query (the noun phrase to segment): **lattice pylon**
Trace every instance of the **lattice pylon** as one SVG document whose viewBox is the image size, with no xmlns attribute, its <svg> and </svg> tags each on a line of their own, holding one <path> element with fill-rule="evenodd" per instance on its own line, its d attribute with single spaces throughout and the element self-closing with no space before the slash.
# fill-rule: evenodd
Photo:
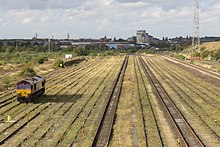
<svg viewBox="0 0 220 147">
<path fill-rule="evenodd" d="M 198 50 L 200 50 L 200 32 L 199 23 L 200 9 L 199 0 L 194 0 L 194 12 L 193 23 L 193 27 L 192 42 L 192 51 L 194 52 Z"/>
</svg>

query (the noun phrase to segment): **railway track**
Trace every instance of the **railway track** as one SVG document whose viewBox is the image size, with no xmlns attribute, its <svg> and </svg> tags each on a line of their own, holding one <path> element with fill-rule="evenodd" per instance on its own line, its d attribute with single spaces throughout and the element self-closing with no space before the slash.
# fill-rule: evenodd
<svg viewBox="0 0 220 147">
<path fill-rule="evenodd" d="M 198 71 L 209 76 L 218 80 L 220 80 L 220 73 L 219 73 L 212 71 L 209 70 L 195 65 L 189 64 L 185 62 L 181 61 L 177 59 L 165 56 L 161 56 L 164 58 L 169 61 L 179 64 L 181 64 L 187 67 Z"/>
<path fill-rule="evenodd" d="M 96 88 L 92 94 L 91 93 L 91 97 L 86 104 L 81 110 L 81 112 L 77 115 L 77 119 L 72 123 L 64 134 L 59 140 L 57 144 L 57 146 L 82 146 L 83 143 L 84 145 L 83 146 L 89 146 L 85 143 L 90 141 L 92 137 L 91 135 L 87 135 L 85 138 L 84 132 L 86 132 L 90 130 L 89 132 L 93 132 L 93 126 L 95 123 L 97 117 L 98 119 L 98 116 L 100 109 L 104 102 L 105 101 L 108 89 L 110 88 L 112 84 L 108 84 L 105 82 L 109 82 L 112 83 L 111 80 L 115 79 L 115 75 L 118 71 L 116 67 L 118 65 L 114 63 L 108 66 L 112 68 L 110 70 L 107 74 L 105 71 L 105 78 L 103 79 L 98 78 L 93 80 L 96 81 L 97 87 L 94 85 L 91 87 Z M 98 80 L 101 80 L 101 83 L 98 83 Z M 88 92 L 93 90 L 89 89 L 88 88 Z M 81 142 L 80 143 L 80 144 L 77 143 Z"/>
<path fill-rule="evenodd" d="M 62 70 L 62 72 L 59 71 L 57 75 L 55 73 L 54 77 L 49 78 L 47 81 L 46 94 L 51 93 L 49 92 L 53 90 L 51 89 L 56 89 L 56 85 L 64 82 L 63 79 L 61 79 L 64 78 L 63 76 L 64 74 L 66 79 L 70 79 L 71 78 L 76 77 L 84 70 L 91 67 L 95 68 L 98 64 L 96 66 L 93 61 L 91 64 L 85 65 L 81 67 L 75 68 L 69 68 L 71 69 L 67 70 L 68 71 Z M 0 105 L 0 107 L 2 110 L 0 113 L 1 116 L 2 114 L 9 115 L 16 115 L 16 113 L 12 112 L 14 113 L 7 112 L 10 111 L 14 111 L 12 110 L 18 107 L 21 112 L 21 110 L 26 108 L 22 107 L 22 105 L 22 104 L 18 102 L 16 102 L 16 96 L 12 96 L 11 98 L 5 100 L 5 102 Z M 63 78 L 60 78 L 58 77 L 62 77 Z M 9 100 L 13 99 L 12 100 L 12 101 Z M 3 120 L 1 119 L 0 119 L 1 121 Z"/>
<path fill-rule="evenodd" d="M 75 71 L 79 72 L 94 65 L 95 61 L 91 62 L 85 65 L 82 65 L 74 67 L 68 68 L 68 70 L 62 69 L 59 70 L 52 73 L 50 73 L 47 75 L 45 75 L 46 80 L 47 78 L 47 83 L 50 83 L 51 81 L 51 85 L 56 85 L 59 81 L 55 80 L 61 76 L 71 74 L 73 74 L 69 71 L 75 72 Z M 4 94 L 0 95 L 0 108 L 12 102 L 16 100 L 16 95 L 14 90 L 12 91 L 10 91 Z M 47 89 L 51 86 L 50 85 L 45 88 Z M 6 102 L 7 104 L 5 104 Z"/>
<path fill-rule="evenodd" d="M 185 71 L 181 71 L 174 67 L 177 65 L 168 64 L 171 62 L 165 60 L 161 58 L 158 58 L 153 60 L 156 64 L 160 64 L 158 66 L 162 67 L 163 68 L 167 70 L 165 71 L 170 71 L 170 73 L 174 73 L 175 71 L 176 77 L 183 79 L 182 80 L 188 85 L 192 87 L 194 87 L 194 89 L 198 91 L 198 90 L 202 89 L 204 91 L 201 91 L 202 95 L 204 95 L 210 99 L 219 99 L 220 95 L 218 92 L 217 88 L 215 87 L 211 84 L 207 83 L 203 81 L 201 81 L 201 79 L 195 76 L 193 76 L 189 73 Z M 161 60 L 165 61 L 166 62 L 161 62 Z"/>
<path fill-rule="evenodd" d="M 41 105 L 39 104 L 31 106 L 34 108 L 29 107 L 26 111 L 24 115 L 22 114 L 18 115 L 16 119 L 17 119 L 14 123 L 10 124 L 7 125 L 5 129 L 1 128 L 1 134 L 2 136 L 2 132 L 8 128 L 11 128 L 11 126 L 18 123 L 19 120 L 19 125 L 19 126 L 14 132 L 14 133 L 11 133 L 12 135 L 17 132 L 17 130 L 19 130 L 26 125 L 28 121 L 32 121 L 32 119 L 33 119 L 39 115 L 42 111 L 47 109 L 48 107 L 52 106 L 52 103 L 48 103 L 48 104 Z M 7 137 L 2 138 L 3 136 L 1 138 L 1 144 L 6 140 L 12 136 L 9 134 L 7 135 L 5 136 Z M 31 112 L 29 115 L 29 120 L 23 118 L 27 117 L 27 113 L 28 113 L 30 112 L 28 111 L 33 112 L 33 116 Z M 68 85 L 66 82 L 67 85 L 65 86 L 68 86 L 70 84 L 74 85 L 73 86 L 77 84 L 77 83 L 73 84 L 71 80 Z M 88 72 L 91 72 L 91 69 L 89 70 L 88 71 L 83 74 L 87 76 L 88 76 Z M 60 93 L 60 90 L 58 90 L 57 93 Z M 95 70 L 95 67 L 91 68 L 94 70 Z M 80 77 L 78 78 L 74 77 L 79 80 L 80 78 Z M 35 111 L 36 109 L 37 113 Z M 21 121 L 22 119 L 22 122 L 20 122 Z"/>
<path fill-rule="evenodd" d="M 184 77 L 184 81 L 188 81 L 187 83 L 191 85 L 194 85 L 194 87 L 198 87 L 199 86 L 201 88 L 203 88 L 205 94 L 206 93 L 208 92 L 210 96 L 210 92 L 212 96 L 213 95 L 218 98 L 220 97 L 220 94 L 216 91 L 219 91 L 215 89 L 217 88 L 214 88 L 212 84 L 208 85 L 207 84 L 205 85 L 200 84 L 205 81 L 200 81 L 202 80 L 198 78 L 198 77 L 187 74 L 185 73 L 187 72 L 183 72 L 178 70 L 172 67 L 176 65 L 174 63 L 173 65 L 169 63 L 173 63 L 171 61 L 164 59 L 165 62 L 163 62 L 163 67 L 167 68 L 169 65 L 170 69 L 168 70 L 175 70 L 175 71 L 177 74 L 177 76 L 180 75 L 178 76 L 183 75 L 181 76 L 182 80 Z M 161 65 L 161 62 L 158 61 L 159 60 L 158 58 L 153 61 L 156 61 Z M 160 60 L 161 61 L 161 57 Z M 211 86 L 213 87 L 210 87 Z"/>
<path fill-rule="evenodd" d="M 193 111 L 189 114 L 194 115 L 194 119 L 197 118 L 201 123 L 200 122 L 200 127 L 204 126 L 204 130 L 207 130 L 207 132 L 202 134 L 203 133 L 197 133 L 202 137 L 204 137 L 206 133 L 207 134 L 211 135 L 212 141 L 210 139 L 210 142 L 205 142 L 208 143 L 212 142 L 212 143 L 220 141 L 219 134 L 219 123 L 214 121 L 215 119 L 211 117 L 215 116 L 216 115 L 212 112 L 215 110 L 217 115 L 218 111 L 219 112 L 218 108 L 209 108 L 214 106 L 210 105 L 212 104 L 206 105 L 210 102 L 205 101 L 205 104 L 201 104 L 195 101 L 196 100 L 202 99 L 203 95 L 195 95 L 189 91 L 194 88 L 190 87 L 186 88 L 181 86 L 182 85 L 184 86 L 186 82 L 180 77 L 178 75 L 180 74 L 175 74 L 174 69 L 172 73 L 168 71 L 173 69 L 166 68 L 162 68 L 160 64 L 154 60 L 152 61 L 149 59 L 144 58 L 146 59 L 145 60 L 156 73 L 162 78 L 161 80 L 165 82 L 177 95 L 180 98 L 174 102 L 184 104 L 188 112 L 189 111 Z M 205 107 L 209 107 L 207 108 L 205 110 Z M 208 111 L 211 109 L 213 111 Z M 202 138 L 202 139 L 207 140 L 207 139 Z M 163 72 L 159 71 L 163 70 Z M 188 89 L 187 91 L 184 89 Z M 201 91 L 204 89 L 200 89 Z M 187 84 L 190 85 L 190 84 L 191 83 Z M 172 93 L 171 90 L 170 93 Z M 187 114 L 188 113 L 184 114 L 187 115 Z"/>
<path fill-rule="evenodd" d="M 63 114 L 56 118 L 54 119 L 53 117 L 50 124 L 53 126 L 52 124 L 56 125 L 55 124 L 59 121 L 62 121 L 59 119 L 63 119 L 66 118 L 66 120 L 65 125 L 61 124 L 59 124 L 61 130 L 58 132 L 57 132 L 56 136 L 61 136 L 58 138 L 54 139 L 53 144 L 53 145 L 46 141 L 47 140 L 49 140 L 44 136 L 51 136 L 47 134 L 50 134 L 52 135 L 51 131 L 52 130 L 48 128 L 48 131 L 44 132 L 43 134 L 38 140 L 40 140 L 40 142 L 38 144 L 35 140 L 31 141 L 31 145 L 48 146 L 54 146 L 63 140 L 63 136 L 65 136 L 65 131 L 70 129 L 71 127 L 75 122 L 83 111 L 86 106 L 91 99 L 94 94 L 95 93 L 92 93 L 86 96 L 88 97 L 85 100 L 84 98 L 84 103 L 80 109 L 76 110 L 75 111 L 74 113 L 70 114 L 69 111 L 74 109 L 74 107 L 75 103 L 70 104 L 70 106 L 69 107 L 67 103 L 67 107 L 68 106 L 66 110 L 62 112 Z M 75 93 L 84 93 L 89 90 L 91 91 L 95 91 L 94 88 L 96 88 L 97 87 L 93 86 L 93 81 L 94 83 L 96 79 L 98 84 L 99 83 L 99 79 L 95 78 L 92 78 L 92 80 L 88 80 L 87 83 L 84 84 L 82 88 L 78 89 L 80 90 Z M 105 70 L 106 69 L 102 69 L 98 71 L 100 72 L 98 73 L 101 74 L 103 74 Z M 67 119 L 66 117 L 70 117 L 71 115 L 71 119 Z M 94 77 L 95 76 L 97 73 L 94 73 Z M 36 142 L 36 144 L 32 144 L 35 142 Z M 83 97 L 83 94 L 82 96 L 79 97 Z M 46 134 L 48 135 L 43 135 L 45 134 Z M 70 111 L 72 112 L 74 111 Z M 68 124 L 70 125 L 67 125 Z M 63 126 L 60 126 L 61 125 Z M 61 135 L 58 135 L 59 134 Z"/>
<path fill-rule="evenodd" d="M 144 140 L 145 138 L 144 142 L 146 147 L 148 143 L 147 138 L 146 130 L 145 119 L 147 118 L 144 118 L 144 115 L 142 102 L 141 97 L 140 88 L 139 83 L 142 82 L 138 80 L 137 72 L 137 68 L 136 70 L 137 66 L 140 73 L 140 69 L 138 65 L 137 64 L 137 60 L 138 59 L 134 58 L 134 65 L 135 71 L 135 75 L 137 86 L 137 91 L 139 103 L 139 107 L 141 108 L 141 123 L 142 123 L 144 128 L 143 130 Z M 142 80 L 143 82 L 143 79 Z"/>
<path fill-rule="evenodd" d="M 65 69 L 48 75 L 47 88 L 47 93 L 40 98 L 40 100 L 29 104 L 22 104 L 15 102 L 16 98 L 9 93 L 4 95 L 0 95 L 0 121 L 3 120 L 3 115 L 11 115 L 15 122 L 9 123 L 0 123 L 0 146 L 56 146 L 60 147 L 65 146 L 112 146 L 123 145 L 124 141 L 129 140 L 127 145 L 148 146 L 164 146 L 169 145 L 166 139 L 160 123 L 161 123 L 157 114 L 157 110 L 154 106 L 161 107 L 174 132 L 170 131 L 169 135 L 176 134 L 171 143 L 176 144 L 175 139 L 179 138 L 180 142 L 179 146 L 204 146 L 209 145 L 207 138 L 213 136 L 205 125 L 201 123 L 202 120 L 209 125 L 213 131 L 218 132 L 219 127 L 214 130 L 215 126 L 211 126 L 216 115 L 202 108 L 214 108 L 218 110 L 219 102 L 216 98 L 220 95 L 209 87 L 200 94 L 199 90 L 203 89 L 206 85 L 200 85 L 198 80 L 198 88 L 195 83 L 189 83 L 193 77 L 184 77 L 184 73 L 181 74 L 181 70 L 173 73 L 174 68 L 169 67 L 170 62 L 166 61 L 168 65 L 161 63 L 155 59 L 149 59 L 138 56 L 125 56 L 123 57 L 96 60 L 93 62 L 87 62 L 87 64 Z M 209 133 L 207 137 L 203 138 L 204 130 L 201 136 L 200 123 L 205 131 L 207 128 Z M 196 100 L 202 100 L 209 105 L 203 106 L 201 102 L 196 105 Z M 119 129 L 126 124 L 122 122 L 128 122 L 126 128 L 131 128 L 128 133 L 126 129 Z M 208 115 L 214 116 L 210 123 L 207 121 Z M 132 106 L 132 110 L 127 114 L 127 105 Z M 200 124 L 196 124 L 190 118 L 195 117 L 195 122 L 199 119 Z M 179 102 L 186 108 L 186 112 L 180 107 Z M 134 118 L 131 114 L 135 114 L 135 121 L 129 120 Z M 125 137 L 119 141 L 118 138 L 122 137 L 128 135 Z M 129 93 L 129 104 L 124 102 L 128 102 L 128 91 Z M 209 99 L 209 93 L 213 94 Z M 215 142 L 211 144 L 217 144 L 218 140 Z M 127 66 L 129 58 L 129 66 Z M 220 123 L 214 122 L 218 125 Z M 116 113 L 118 114 L 116 119 Z"/>
<path fill-rule="evenodd" d="M 178 88 L 177 92 L 179 91 L 183 93 L 190 99 L 191 99 L 190 103 L 194 103 L 196 105 L 203 111 L 204 110 L 204 114 L 209 115 L 213 120 L 214 122 L 214 119 L 210 114 L 212 114 L 211 112 L 205 112 L 205 110 L 208 108 L 213 110 L 215 109 L 219 111 L 220 111 L 220 106 L 219 101 L 216 100 L 219 99 L 219 96 L 214 93 L 210 93 L 214 96 L 209 95 L 211 94 L 203 92 L 207 90 L 208 89 L 204 86 L 200 88 L 199 85 L 199 83 L 195 85 L 189 82 L 191 81 L 183 78 L 186 75 L 176 74 L 175 73 L 175 72 L 170 71 L 170 69 L 162 65 L 158 62 L 147 60 L 152 66 L 153 64 L 153 68 L 159 71 L 159 68 L 163 70 L 166 74 L 159 73 L 159 75 L 162 75 L 160 76 L 165 78 L 163 79 L 168 79 L 173 83 L 174 87 Z M 204 102 L 200 104 L 196 102 L 193 98 L 193 96 L 198 99 L 202 99 L 200 100 Z M 192 94 L 190 95 L 182 89 L 190 89 L 187 92 L 192 91 Z M 178 82 L 172 82 L 172 79 L 176 81 Z M 182 88 L 181 85 L 185 87 Z M 204 105 L 204 104 L 208 104 L 209 105 Z M 211 113 L 209 114 L 207 113 Z"/>
<path fill-rule="evenodd" d="M 147 77 L 148 77 L 151 84 L 154 89 L 155 93 L 157 96 L 157 97 L 162 104 L 169 116 L 169 117 L 172 121 L 176 131 L 180 140 L 180 145 L 183 146 L 205 146 L 198 136 L 194 131 L 180 111 L 173 102 L 169 96 L 160 83 L 153 74 L 151 70 L 150 70 L 148 66 L 144 61 L 142 57 L 139 57 L 139 59 Z"/>
<path fill-rule="evenodd" d="M 24 136 L 26 137 L 24 141 L 27 143 L 21 142 L 19 145 L 23 146 L 21 145 L 27 146 L 25 145 L 36 146 L 38 145 L 43 146 L 55 146 L 56 142 L 58 143 L 61 139 L 55 139 L 53 145 L 49 144 L 51 143 L 43 140 L 48 140 L 44 137 L 49 135 L 47 134 L 51 134 L 51 131 L 53 127 L 57 126 L 57 125 L 60 120 L 65 118 L 67 120 L 62 128 L 57 134 L 64 134 L 64 131 L 68 130 L 68 129 L 75 121 L 84 108 L 91 98 L 92 96 L 90 97 L 88 94 L 88 100 L 84 99 L 85 103 L 82 107 L 81 109 L 76 111 L 78 113 L 74 113 L 70 114 L 70 112 L 73 112 L 74 106 L 75 106 L 77 101 L 70 103 L 68 103 L 69 100 L 67 99 L 71 99 L 75 94 L 76 93 L 83 93 L 91 88 L 91 87 L 94 88 L 96 87 L 92 87 L 92 83 L 96 80 L 99 80 L 94 78 L 93 80 L 87 80 L 87 81 L 85 84 L 84 82 L 81 88 L 80 88 L 76 91 L 73 90 L 73 96 L 64 98 L 65 100 L 66 98 L 66 102 L 62 104 L 62 106 L 57 109 L 53 115 L 58 116 L 56 117 L 46 118 L 48 119 L 47 121 L 43 121 L 40 126 L 33 131 L 29 136 Z M 83 95 L 75 96 L 75 98 L 77 98 L 78 99 L 83 97 Z M 101 74 L 100 72 L 104 72 L 101 67 L 101 69 L 97 71 Z M 68 87 L 68 89 L 72 89 L 74 87 Z M 94 76 L 98 73 L 93 73 L 93 77 Z M 71 118 L 72 121 L 70 122 L 68 118 Z M 70 126 L 67 126 L 68 123 L 70 123 Z M 48 128 L 43 130 L 41 128 Z M 62 122 L 61 124 L 58 125 L 62 125 Z M 48 143 L 47 145 L 45 144 Z"/>
<path fill-rule="evenodd" d="M 0 136 L 1 140 L 1 144 L 3 143 L 9 145 L 13 145 L 20 146 L 33 144 L 40 145 L 46 145 L 47 142 L 43 141 L 50 138 L 46 138 L 54 133 L 50 132 L 56 128 L 60 121 L 67 120 L 71 127 L 72 128 L 71 124 L 75 124 L 75 120 L 79 120 L 78 115 L 85 111 L 83 106 L 80 111 L 74 112 L 75 106 L 78 105 L 68 101 L 73 97 L 71 96 L 65 97 L 53 95 L 57 98 L 51 103 L 44 103 L 41 108 L 35 107 L 36 112 L 40 112 L 39 114 L 34 112 L 29 113 L 29 119 L 23 118 L 22 122 L 17 118 L 19 122 L 15 123 L 21 125 L 19 128 L 11 128 L 11 132 L 9 129 L 7 132 L 10 133 L 5 136 L 1 136 L 3 132 L 1 130 Z M 69 91 L 72 91 L 75 99 L 74 93 L 88 93 L 92 88 L 94 92 L 84 96 L 80 94 L 77 99 L 83 96 L 83 100 L 79 100 L 84 103 L 85 102 L 89 102 L 92 97 L 97 96 L 96 92 L 97 88 L 95 87 L 94 83 L 99 82 L 97 81 L 103 82 L 102 78 L 99 77 L 100 76 L 102 77 L 102 74 L 98 74 L 101 72 L 105 74 L 108 73 L 104 70 L 107 67 L 114 67 L 114 64 L 111 64 L 111 62 L 107 62 L 107 64 L 103 65 L 104 62 L 100 62 L 96 65 L 100 65 L 102 68 L 100 68 L 93 66 L 88 69 L 82 73 L 78 76 L 73 76 L 75 79 L 75 81 L 62 80 L 66 78 L 64 77 L 60 80 L 65 83 L 66 90 L 62 90 L 62 87 L 59 89 L 63 91 L 57 91 L 53 94 L 64 94 Z M 48 144 L 52 145 L 57 141 L 59 146 L 59 142 L 62 141 L 62 136 L 61 139 L 56 138 L 52 144 L 49 141 Z M 68 131 L 63 129 L 67 127 L 59 126 L 62 128 L 59 133 L 55 133 L 55 135 L 65 133 L 62 131 Z M 33 109 L 31 105 L 28 107 L 26 114 Z M 89 73 L 94 76 L 97 77 L 91 81 L 90 78 Z M 56 103 L 56 101 L 60 99 L 64 99 L 62 103 Z M 41 114 L 47 114 L 47 112 L 51 116 L 47 117 Z M 111 59 L 111 61 L 117 62 L 118 60 Z M 32 140 L 37 137 L 38 135 L 38 139 Z M 72 122 L 70 122 L 70 118 L 72 118 Z M 24 117 L 28 118 L 27 117 L 24 113 Z M 78 91 L 72 88 L 80 90 Z M 30 131 L 24 131 L 28 129 Z M 100 70 L 95 70 L 98 68 Z M 104 88 L 103 86 L 102 84 L 102 88 Z M 65 136 L 65 138 L 69 136 Z M 98 91 L 101 92 L 101 90 Z M 75 113 L 78 112 L 78 114 Z M 94 97 L 97 98 L 99 97 Z M 79 104 L 82 105 L 84 104 Z"/>
<path fill-rule="evenodd" d="M 135 73 L 137 82 L 138 90 L 137 88 L 139 98 L 139 102 L 141 106 L 142 120 L 144 124 L 145 129 L 144 130 L 144 134 L 146 141 L 146 146 L 155 146 L 155 145 L 159 147 L 160 146 L 164 146 L 162 136 L 157 122 L 155 112 L 154 112 L 152 104 L 149 97 L 148 92 L 145 81 L 144 76 L 145 76 L 143 72 L 142 74 L 141 68 L 142 70 L 143 68 L 138 61 L 136 55 L 135 58 L 135 65 L 134 63 L 135 69 Z M 144 90 L 144 92 L 146 95 L 141 96 L 141 91 Z M 140 74 L 138 79 L 138 74 Z M 146 110 L 148 111 L 143 111 Z"/>
<path fill-rule="evenodd" d="M 115 115 L 117 107 L 118 99 L 119 99 L 122 85 L 123 79 L 128 62 L 128 56 L 126 56 L 119 72 L 117 78 L 114 83 L 114 86 L 107 101 L 105 106 L 104 107 L 103 112 L 100 116 L 100 121 L 98 122 L 98 126 L 92 142 L 90 146 L 95 147 L 99 147 L 108 146 L 111 135 L 114 122 Z"/>
</svg>

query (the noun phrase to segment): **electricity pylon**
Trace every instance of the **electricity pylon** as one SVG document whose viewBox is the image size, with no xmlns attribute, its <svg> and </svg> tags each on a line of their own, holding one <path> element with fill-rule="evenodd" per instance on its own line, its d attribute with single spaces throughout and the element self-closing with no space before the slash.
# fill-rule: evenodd
<svg viewBox="0 0 220 147">
<path fill-rule="evenodd" d="M 199 0 L 194 0 L 194 14 L 193 23 L 193 27 L 192 42 L 192 52 L 196 52 L 194 51 L 200 50 L 200 33 L 199 35 L 200 31 L 198 30 L 200 30 L 199 26 L 199 22 L 200 10 Z"/>
</svg>

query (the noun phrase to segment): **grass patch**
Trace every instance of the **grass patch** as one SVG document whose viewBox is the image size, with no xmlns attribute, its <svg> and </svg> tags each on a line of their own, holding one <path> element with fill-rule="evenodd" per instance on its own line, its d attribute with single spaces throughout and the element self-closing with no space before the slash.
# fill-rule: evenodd
<svg viewBox="0 0 220 147">
<path fill-rule="evenodd" d="M 32 69 L 34 68 L 32 68 L 27 65 L 28 66 L 25 66 L 22 68 L 20 73 L 18 74 L 22 77 L 29 77 L 37 75 L 36 74 L 36 72 Z"/>
<path fill-rule="evenodd" d="M 55 67 L 59 67 L 60 64 L 64 65 L 62 64 L 64 64 L 63 60 L 59 59 L 57 59 L 54 64 Z"/>
<path fill-rule="evenodd" d="M 8 76 L 4 76 L 1 80 L 0 85 L 0 91 L 1 91 L 5 90 L 13 85 L 13 83 L 12 78 Z"/>
</svg>

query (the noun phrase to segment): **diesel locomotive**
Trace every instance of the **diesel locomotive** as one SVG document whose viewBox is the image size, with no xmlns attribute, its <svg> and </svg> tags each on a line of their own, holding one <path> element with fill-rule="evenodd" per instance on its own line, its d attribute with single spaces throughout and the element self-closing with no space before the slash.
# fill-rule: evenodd
<svg viewBox="0 0 220 147">
<path fill-rule="evenodd" d="M 44 78 L 40 76 L 33 76 L 35 77 L 31 77 L 19 82 L 16 84 L 16 88 L 17 100 L 22 103 L 26 102 L 30 102 L 35 98 L 39 96 L 44 94 L 45 92 L 45 85 L 46 81 L 45 78 Z"/>
</svg>

